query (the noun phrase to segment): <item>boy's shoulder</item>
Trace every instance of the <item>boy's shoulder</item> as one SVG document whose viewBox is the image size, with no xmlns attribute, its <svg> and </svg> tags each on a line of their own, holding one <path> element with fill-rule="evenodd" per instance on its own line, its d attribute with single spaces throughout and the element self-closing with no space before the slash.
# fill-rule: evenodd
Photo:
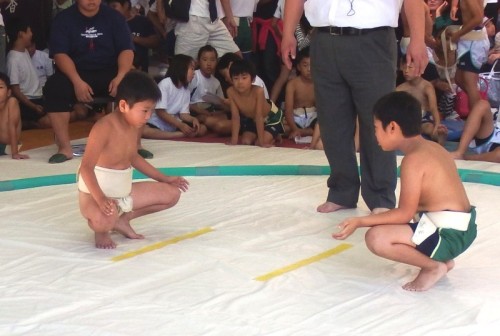
<svg viewBox="0 0 500 336">
<path fill-rule="evenodd" d="M 402 167 L 410 167 L 414 169 L 421 169 L 427 166 L 431 167 L 435 167 L 435 165 L 447 160 L 453 161 L 452 157 L 449 154 L 444 147 L 435 142 L 425 139 L 419 139 L 417 144 L 413 148 L 411 151 L 405 153 L 402 162 Z"/>
</svg>

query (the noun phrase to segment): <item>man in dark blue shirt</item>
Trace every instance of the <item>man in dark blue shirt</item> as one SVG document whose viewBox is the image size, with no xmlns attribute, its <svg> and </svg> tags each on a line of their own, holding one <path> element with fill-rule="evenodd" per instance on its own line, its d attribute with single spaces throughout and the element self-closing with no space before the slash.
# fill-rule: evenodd
<svg viewBox="0 0 500 336">
<path fill-rule="evenodd" d="M 70 112 L 75 102 L 91 103 L 94 97 L 107 95 L 114 96 L 118 85 L 126 73 L 132 68 L 134 49 L 129 28 L 123 16 L 114 10 L 101 4 L 101 0 L 76 0 L 75 4 L 57 15 L 53 22 L 50 39 L 50 53 L 55 62 L 57 70 L 55 74 L 49 78 L 44 88 L 45 108 L 48 113 L 55 135 L 58 152 L 49 159 L 49 163 L 59 163 L 71 159 L 73 155 L 69 137 L 68 126 L 70 118 Z"/>
</svg>

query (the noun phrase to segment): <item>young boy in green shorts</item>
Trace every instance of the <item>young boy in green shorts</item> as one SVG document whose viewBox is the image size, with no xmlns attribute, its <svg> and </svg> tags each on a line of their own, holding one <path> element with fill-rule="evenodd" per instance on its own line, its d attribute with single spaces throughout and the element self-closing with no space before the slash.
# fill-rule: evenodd
<svg viewBox="0 0 500 336">
<path fill-rule="evenodd" d="M 474 240 L 477 233 L 475 208 L 471 206 L 453 160 L 441 145 L 421 138 L 421 105 L 412 95 L 405 92 L 393 92 L 381 98 L 374 106 L 374 121 L 376 138 L 382 149 L 387 151 L 400 150 L 405 154 L 401 164 L 400 182 L 401 188 L 398 207 L 382 213 L 360 217 L 348 218 L 339 224 L 339 232 L 333 234 L 334 239 L 345 239 L 360 227 L 370 227 L 365 238 L 367 246 L 373 253 L 384 258 L 420 267 L 420 272 L 414 280 L 404 285 L 404 289 L 412 291 L 423 291 L 430 288 L 454 266 L 453 259 L 466 250 Z M 413 219 L 415 223 L 407 224 Z"/>
<path fill-rule="evenodd" d="M 233 62 L 229 70 L 233 85 L 227 91 L 227 95 L 230 102 L 231 116 L 231 145 L 237 145 L 239 142 L 239 136 L 241 132 L 241 144 L 246 145 L 257 145 L 263 147 L 270 147 L 281 141 L 281 136 L 284 132 L 283 119 L 285 114 L 271 101 L 266 99 L 263 88 L 252 84 L 256 75 L 255 70 L 250 62 L 245 60 L 238 60 Z"/>
</svg>

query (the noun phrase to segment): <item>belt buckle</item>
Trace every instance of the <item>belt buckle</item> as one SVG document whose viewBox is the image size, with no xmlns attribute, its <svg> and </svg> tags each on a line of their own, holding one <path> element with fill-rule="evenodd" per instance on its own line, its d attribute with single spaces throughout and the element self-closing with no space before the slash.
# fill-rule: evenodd
<svg viewBox="0 0 500 336">
<path fill-rule="evenodd" d="M 333 36 L 338 36 L 342 35 L 342 28 L 344 27 L 338 27 L 330 26 L 329 29 L 329 34 Z M 335 29 L 339 29 L 339 32 L 336 32 L 332 30 Z"/>
</svg>

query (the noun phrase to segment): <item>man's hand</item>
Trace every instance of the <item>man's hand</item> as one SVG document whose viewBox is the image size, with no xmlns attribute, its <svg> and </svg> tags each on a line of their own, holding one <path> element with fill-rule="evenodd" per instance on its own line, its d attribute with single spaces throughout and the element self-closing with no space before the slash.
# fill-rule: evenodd
<svg viewBox="0 0 500 336">
<path fill-rule="evenodd" d="M 84 81 L 82 80 L 74 84 L 74 89 L 76 98 L 78 102 L 87 103 L 89 103 L 93 101 L 93 91 L 91 87 Z"/>
<path fill-rule="evenodd" d="M 110 83 L 108 89 L 109 95 L 113 97 L 115 97 L 116 96 L 117 88 L 123 77 L 118 77 L 118 76 L 114 78 L 113 78 Z"/>
<path fill-rule="evenodd" d="M 422 75 L 428 63 L 428 56 L 425 44 L 423 41 L 416 41 L 410 40 L 410 43 L 408 47 L 407 52 L 406 59 L 408 66 L 413 66 L 416 74 Z"/>
<path fill-rule="evenodd" d="M 288 69 L 292 69 L 292 60 L 295 60 L 296 54 L 297 42 L 294 36 L 283 35 L 282 41 L 281 44 L 281 53 L 282 60 L 285 65 Z"/>
<path fill-rule="evenodd" d="M 222 20 L 223 22 L 227 28 L 233 39 L 236 37 L 237 37 L 238 31 L 238 26 L 235 21 L 233 17 L 233 19 L 229 19 L 228 17 L 224 17 Z"/>
</svg>

